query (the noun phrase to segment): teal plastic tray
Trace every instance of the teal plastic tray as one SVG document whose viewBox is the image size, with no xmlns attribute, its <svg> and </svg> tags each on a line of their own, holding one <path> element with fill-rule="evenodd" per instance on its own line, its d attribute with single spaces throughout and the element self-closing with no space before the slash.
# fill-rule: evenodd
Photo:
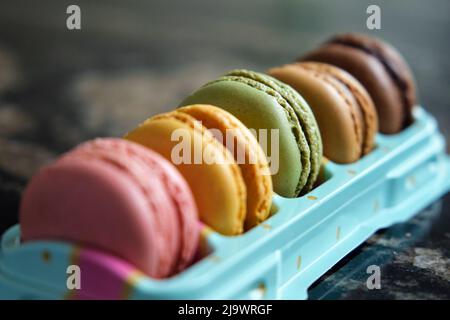
<svg viewBox="0 0 450 320">
<path fill-rule="evenodd" d="M 14 226 L 3 235 L 0 254 L 0 298 L 17 299 L 43 298 L 48 299 L 75 298 L 179 299 L 229 299 L 306 299 L 308 287 L 335 264 L 379 229 L 407 220 L 448 191 L 450 187 L 450 159 L 445 153 L 445 142 L 437 127 L 435 119 L 418 106 L 415 111 L 415 122 L 401 133 L 389 136 L 377 134 L 375 150 L 356 163 L 344 165 L 329 162 L 325 164 L 326 180 L 307 195 L 292 200 L 275 195 L 274 200 L 276 211 L 272 217 L 259 226 L 240 236 L 225 237 L 203 226 L 202 235 L 203 257 L 185 271 L 174 277 L 164 280 L 156 280 L 146 277 L 125 262 L 103 253 L 61 242 L 39 242 L 20 244 L 20 226 Z M 79 265 L 81 272 L 81 289 L 69 290 L 67 286 L 67 267 L 73 264 Z"/>
</svg>

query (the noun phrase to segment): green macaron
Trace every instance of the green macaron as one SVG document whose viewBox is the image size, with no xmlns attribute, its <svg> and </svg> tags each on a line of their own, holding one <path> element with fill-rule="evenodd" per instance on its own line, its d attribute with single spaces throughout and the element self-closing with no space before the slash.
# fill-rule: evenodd
<svg viewBox="0 0 450 320">
<path fill-rule="evenodd" d="M 320 169 L 322 154 L 322 143 L 319 130 L 312 111 L 304 99 L 294 90 L 289 86 L 267 75 L 246 70 L 234 70 L 216 80 L 208 83 L 182 101 L 181 106 L 201 103 L 214 105 L 223 108 L 237 117 L 249 128 L 256 130 L 256 135 L 268 155 L 273 175 L 274 190 L 280 195 L 286 197 L 295 197 L 306 193 L 312 188 Z M 267 141 L 263 143 L 262 138 L 266 137 Z M 260 129 L 266 129 L 267 135 Z M 272 129 L 278 129 L 275 133 Z"/>
</svg>

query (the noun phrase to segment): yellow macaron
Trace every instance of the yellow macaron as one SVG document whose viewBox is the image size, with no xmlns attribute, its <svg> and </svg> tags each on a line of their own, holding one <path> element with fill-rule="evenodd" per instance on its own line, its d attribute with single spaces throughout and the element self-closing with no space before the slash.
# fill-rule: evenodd
<svg viewBox="0 0 450 320">
<path fill-rule="evenodd" d="M 243 226 L 246 213 L 246 189 L 241 172 L 232 155 L 214 136 L 193 117 L 183 112 L 174 111 L 151 117 L 135 129 L 127 134 L 125 138 L 145 146 L 159 153 L 171 162 L 175 164 L 190 186 L 196 202 L 201 220 L 220 233 L 227 235 L 236 235 L 243 232 Z M 202 158 L 213 155 L 215 158 L 213 163 L 206 163 Z"/>
<path fill-rule="evenodd" d="M 155 150 L 176 165 L 191 187 L 198 207 L 201 220 L 220 233 L 227 235 L 237 235 L 263 221 L 269 216 L 272 198 L 272 183 L 268 165 L 265 155 L 255 138 L 247 128 L 236 118 L 222 109 L 208 105 L 192 105 L 167 113 L 155 116 L 147 120 L 135 129 L 127 134 L 125 138 L 141 144 Z"/>
<path fill-rule="evenodd" d="M 245 219 L 245 231 L 266 220 L 270 212 L 273 190 L 269 167 L 267 161 L 265 154 L 255 137 L 247 127 L 238 119 L 228 112 L 220 108 L 210 105 L 192 105 L 178 109 L 178 111 L 188 114 L 201 122 L 203 126 L 210 130 L 218 130 L 215 136 L 220 135 L 219 139 L 232 153 L 241 170 L 243 178 L 247 188 L 247 213 Z"/>
</svg>

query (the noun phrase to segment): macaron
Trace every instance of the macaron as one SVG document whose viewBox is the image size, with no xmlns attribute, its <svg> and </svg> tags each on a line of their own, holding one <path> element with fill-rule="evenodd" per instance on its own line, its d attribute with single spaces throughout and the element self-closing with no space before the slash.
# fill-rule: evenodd
<svg viewBox="0 0 450 320">
<path fill-rule="evenodd" d="M 33 177 L 24 192 L 20 208 L 21 239 L 26 242 L 40 240 L 65 241 L 110 253 L 132 264 L 149 276 L 155 278 L 164 278 L 175 274 L 190 264 L 196 253 L 199 241 L 198 214 L 194 199 L 187 183 L 174 166 L 158 154 L 139 145 L 122 139 L 104 138 L 84 143 L 41 170 Z"/>
<path fill-rule="evenodd" d="M 185 113 L 193 117 L 209 130 L 232 153 L 236 162 L 240 167 L 243 179 L 245 183 L 247 192 L 247 210 L 245 218 L 244 229 L 247 230 L 266 220 L 269 215 L 271 207 L 273 189 L 270 171 L 265 154 L 258 142 L 247 127 L 246 127 L 235 117 L 224 110 L 214 106 L 208 105 L 192 105 L 178 109 L 179 112 Z"/>
<path fill-rule="evenodd" d="M 267 75 L 247 70 L 234 70 L 224 76 L 205 85 L 183 100 L 180 106 L 195 104 L 211 104 L 221 108 L 231 113 L 251 129 L 256 130 L 256 135 L 268 158 L 273 180 L 274 191 L 283 197 L 294 197 L 302 195 L 311 190 L 320 168 L 322 153 L 322 142 L 316 121 L 310 108 L 304 99 L 292 88 Z M 264 144 L 262 138 L 268 140 Z"/>
<path fill-rule="evenodd" d="M 299 58 L 298 61 L 313 61 L 331 64 L 346 70 L 362 83 L 369 93 L 376 106 L 379 118 L 380 132 L 387 134 L 395 134 L 411 124 L 413 120 L 412 112 L 417 100 L 415 82 L 411 70 L 399 52 L 392 46 L 376 38 L 361 34 L 346 33 L 348 34 L 336 35 L 317 49 Z"/>
<path fill-rule="evenodd" d="M 225 235 L 237 235 L 243 232 L 247 209 L 247 189 L 241 171 L 232 154 L 224 145 L 215 138 L 211 132 L 192 116 L 185 112 L 175 111 L 167 113 L 160 114 L 148 119 L 136 128 L 125 135 L 125 139 L 138 143 L 159 153 L 174 164 L 187 181 L 193 193 L 199 212 L 200 219 L 214 230 Z"/>
<path fill-rule="evenodd" d="M 328 64 L 310 62 L 308 63 L 295 63 L 270 69 L 268 73 L 278 79 L 290 85 L 300 93 L 308 102 L 313 111 L 321 132 L 325 157 L 339 163 L 350 163 L 357 160 L 372 150 L 374 146 L 375 135 L 378 130 L 378 125 L 376 109 L 369 95 L 362 85 L 352 76 L 343 70 Z"/>
</svg>

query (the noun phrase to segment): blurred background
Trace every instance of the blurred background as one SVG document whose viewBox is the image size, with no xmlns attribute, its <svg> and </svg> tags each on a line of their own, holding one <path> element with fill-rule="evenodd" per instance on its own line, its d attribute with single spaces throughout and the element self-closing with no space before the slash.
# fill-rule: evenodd
<svg viewBox="0 0 450 320">
<path fill-rule="evenodd" d="M 410 64 L 415 74 L 422 105 L 437 117 L 443 133 L 450 142 L 450 40 L 450 0 L 400 0 L 394 1 L 330 0 L 233 0 L 221 1 L 193 0 L 63 1 L 0 0 L 0 232 L 17 221 L 17 210 L 22 189 L 29 178 L 43 164 L 82 141 L 99 136 L 120 136 L 151 115 L 174 108 L 188 94 L 206 82 L 234 68 L 245 68 L 263 71 L 270 67 L 292 61 L 301 54 L 312 49 L 335 33 L 349 31 L 362 32 L 383 38 L 396 46 Z M 81 7 L 81 30 L 68 30 L 66 26 L 66 9 L 72 3 Z M 381 7 L 381 30 L 366 29 L 367 8 L 372 3 Z"/>
</svg>

